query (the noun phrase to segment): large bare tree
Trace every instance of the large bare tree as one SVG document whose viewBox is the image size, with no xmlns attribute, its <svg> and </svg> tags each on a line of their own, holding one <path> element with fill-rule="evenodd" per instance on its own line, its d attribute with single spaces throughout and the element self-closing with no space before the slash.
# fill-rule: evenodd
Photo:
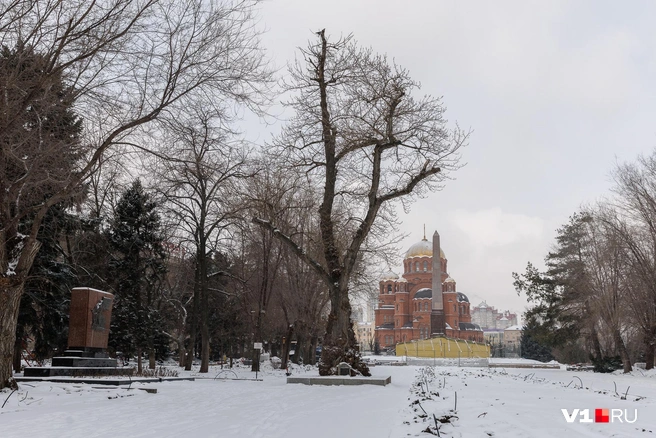
<svg viewBox="0 0 656 438">
<path fill-rule="evenodd" d="M 311 268 L 296 257 L 287 246 L 277 238 L 272 230 L 252 224 L 245 228 L 243 242 L 244 258 L 254 263 L 249 275 L 245 276 L 247 291 L 254 318 L 254 341 L 260 342 L 270 338 L 272 325 L 284 321 L 283 333 L 286 340 L 282 343 L 282 366 L 286 366 L 291 338 L 295 336 L 301 345 L 305 339 L 316 344 L 318 327 L 322 328 L 321 314 L 326 305 L 325 287 Z M 278 225 L 282 233 L 293 237 L 298 242 L 318 241 L 318 225 L 311 212 L 318 205 L 302 172 L 274 167 L 261 166 L 258 175 L 247 182 L 243 198 L 249 209 L 249 214 Z M 309 244 L 308 248 L 316 249 L 316 245 Z M 309 355 L 305 353 L 306 362 Z"/>
<path fill-rule="evenodd" d="M 330 374 L 335 372 L 335 364 L 343 360 L 368 373 L 355 351 L 356 342 L 351 320 L 351 308 L 348 291 L 363 249 L 366 245 L 373 226 L 395 201 L 405 204 L 416 196 L 439 188 L 450 171 L 458 168 L 459 150 L 467 142 L 468 134 L 457 128 L 448 130 L 441 99 L 430 96 L 416 96 L 420 85 L 411 79 L 407 71 L 368 49 L 362 49 L 349 37 L 330 42 L 323 29 L 301 54 L 301 60 L 290 67 L 287 88 L 291 95 L 288 105 L 296 113 L 273 144 L 281 166 L 304 169 L 321 202 L 315 213 L 320 233 L 318 257 L 303 243 L 281 232 L 277 224 L 256 217 L 255 222 L 268 229 L 316 272 L 329 289 L 330 307 L 320 373 Z"/>
<path fill-rule="evenodd" d="M 615 182 L 615 213 L 609 223 L 619 235 L 628 250 L 632 272 L 633 285 L 628 291 L 627 297 L 633 317 L 641 331 L 647 369 L 653 368 L 655 364 L 656 336 L 656 152 L 651 155 L 638 157 L 637 162 L 618 165 L 613 174 Z"/>
<path fill-rule="evenodd" d="M 631 285 L 628 275 L 629 271 L 628 254 L 619 234 L 609 223 L 607 216 L 614 212 L 601 210 L 588 214 L 595 219 L 586 222 L 587 234 L 586 238 L 587 243 L 582 250 L 583 258 L 589 278 L 589 284 L 593 308 L 610 335 L 616 351 L 622 359 L 624 373 L 631 372 L 631 361 L 624 337 L 629 321 L 627 311 L 628 307 L 626 298 L 628 289 Z"/>
<path fill-rule="evenodd" d="M 191 338 L 195 339 L 199 327 L 201 338 L 201 360 L 200 373 L 208 372 L 210 352 L 209 314 L 210 276 L 223 275 L 228 273 L 209 271 L 210 261 L 213 253 L 224 251 L 228 230 L 238 219 L 238 212 L 242 208 L 236 200 L 240 180 L 253 176 L 247 162 L 248 151 L 242 143 L 234 140 L 220 127 L 218 119 L 198 109 L 195 118 L 183 121 L 170 121 L 166 155 L 157 154 L 158 162 L 157 182 L 169 208 L 170 215 L 177 218 L 182 240 L 190 243 L 195 255 L 196 277 L 194 287 Z M 191 369 L 194 350 L 190 348 L 187 352 L 186 368 Z"/>
<path fill-rule="evenodd" d="M 26 73 L 21 59 L 16 62 L 1 61 L 0 140 L 1 165 L 0 184 L 4 189 L 0 198 L 0 388 L 9 384 L 18 307 L 24 283 L 39 248 L 37 232 L 49 208 L 79 191 L 94 172 L 106 151 L 118 143 L 137 143 L 163 119 L 178 118 L 190 108 L 203 107 L 227 114 L 234 102 L 257 108 L 269 76 L 253 19 L 255 0 L 110 0 L 101 2 L 80 0 L 10 0 L 0 5 L 0 44 L 20 58 L 34 52 L 44 60 L 38 68 Z M 52 142 L 43 123 L 37 131 L 25 129 L 26 115 L 45 99 L 53 99 L 52 88 L 60 79 L 63 85 L 56 99 L 68 102 L 83 119 L 85 155 L 76 157 L 73 171 L 50 172 L 51 157 L 60 157 L 61 142 Z M 42 133 L 37 142 L 24 140 L 36 132 Z"/>
</svg>

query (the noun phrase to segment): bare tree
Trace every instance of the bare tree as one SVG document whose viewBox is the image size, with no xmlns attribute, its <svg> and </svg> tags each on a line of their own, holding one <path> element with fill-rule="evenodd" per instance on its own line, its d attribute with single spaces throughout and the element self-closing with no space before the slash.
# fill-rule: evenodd
<svg viewBox="0 0 656 438">
<path fill-rule="evenodd" d="M 238 102 L 257 109 L 269 77 L 252 16 L 256 1 L 180 0 L 112 0 L 105 2 L 89 2 L 81 0 L 13 0 L 0 6 L 0 45 L 16 55 L 20 62 L 1 60 L 0 151 L 4 168 L 0 172 L 0 185 L 5 189 L 0 198 L 0 389 L 9 383 L 18 307 L 24 283 L 39 247 L 37 232 L 49 208 L 76 193 L 93 173 L 106 151 L 118 143 L 137 143 L 163 119 L 179 118 L 190 108 L 200 106 L 230 115 L 231 103 Z M 84 157 L 74 153 L 74 171 L 51 172 L 49 157 L 57 156 L 63 145 L 45 134 L 36 142 L 25 139 L 39 132 L 48 134 L 43 123 L 39 130 L 27 132 L 25 122 L 28 113 L 46 98 L 70 102 L 76 112 L 84 115 Z M 21 63 L 29 53 L 36 53 L 42 61 L 26 81 Z M 53 96 L 53 86 L 60 78 L 64 86 Z M 30 227 L 18 230 L 28 217 Z"/>
<path fill-rule="evenodd" d="M 619 165 L 614 171 L 616 202 L 614 220 L 609 223 L 617 232 L 628 249 L 632 272 L 633 284 L 627 297 L 633 310 L 632 314 L 641 330 L 647 370 L 653 368 L 656 348 L 656 152 L 649 157 L 639 157 L 636 163 Z"/>
<path fill-rule="evenodd" d="M 251 268 L 243 270 L 244 285 L 253 326 L 253 341 L 262 342 L 268 338 L 271 330 L 281 318 L 279 314 L 272 318 L 270 312 L 273 299 L 277 308 L 281 303 L 280 296 L 287 287 L 286 279 L 293 274 L 285 263 L 287 248 L 277 239 L 271 231 L 246 221 L 241 231 L 242 241 L 241 245 L 243 262 L 249 264 Z M 258 163 L 258 174 L 244 183 L 241 196 L 248 217 L 256 216 L 279 223 L 283 227 L 289 227 L 307 221 L 309 206 L 314 204 L 314 200 L 308 197 L 304 189 L 304 180 L 295 172 L 285 172 L 280 169 L 268 167 L 263 163 Z M 282 308 L 283 316 L 289 327 L 288 319 L 285 312 L 286 308 Z M 301 234 L 303 230 L 298 225 L 293 232 Z M 254 354 L 253 371 L 258 367 Z M 286 232 L 292 228 L 284 228 Z"/>
<path fill-rule="evenodd" d="M 448 130 L 443 116 L 444 108 L 440 99 L 429 96 L 418 98 L 412 96 L 420 86 L 410 78 L 407 71 L 366 49 L 360 49 L 349 36 L 332 44 L 323 30 L 317 33 L 318 41 L 300 52 L 303 60 L 290 67 L 290 81 L 287 88 L 293 94 L 288 104 L 296 113 L 274 144 L 282 166 L 304 169 L 321 202 L 315 214 L 320 228 L 319 257 L 315 257 L 306 245 L 281 232 L 277 224 L 256 217 L 255 222 L 268 229 L 316 272 L 329 289 L 330 305 L 320 374 L 334 373 L 336 362 L 346 360 L 365 374 L 369 371 L 354 352 L 356 341 L 350 318 L 351 310 L 348 291 L 362 250 L 366 246 L 372 227 L 393 201 L 405 204 L 417 196 L 439 188 L 449 172 L 458 168 L 458 150 L 467 142 L 468 134 L 458 129 Z"/>
<path fill-rule="evenodd" d="M 284 252 L 285 281 L 284 286 L 277 290 L 276 303 L 281 309 L 288 327 L 292 329 L 293 336 L 286 335 L 290 341 L 295 338 L 297 340 L 295 358 L 296 363 L 302 357 L 304 363 L 314 364 L 319 338 L 324 335 L 329 297 L 326 286 L 311 268 L 288 250 Z M 282 367 L 286 366 L 288 355 L 283 352 Z M 289 342 L 285 347 L 289 348 Z"/>
<path fill-rule="evenodd" d="M 226 246 L 220 243 L 228 238 L 227 231 L 239 219 L 238 212 L 242 208 L 236 200 L 239 180 L 253 176 L 247 164 L 248 152 L 244 145 L 231 139 L 228 133 L 221 129 L 216 118 L 202 110 L 197 110 L 195 118 L 182 121 L 170 121 L 168 130 L 167 156 L 159 155 L 157 180 L 163 195 L 169 205 L 170 214 L 178 218 L 182 238 L 191 244 L 195 252 L 196 275 L 191 336 L 193 340 L 199 327 L 201 338 L 201 363 L 200 372 L 209 372 L 210 336 L 208 323 L 209 307 L 209 276 L 228 274 L 208 271 L 210 257 L 215 252 L 219 252 Z M 194 349 L 189 349 L 186 366 L 190 370 Z"/>
<path fill-rule="evenodd" d="M 184 367 L 186 363 L 186 353 L 185 342 L 187 338 L 187 322 L 189 314 L 187 309 L 193 300 L 194 264 L 192 259 L 185 256 L 183 247 L 175 245 L 169 240 L 167 247 L 169 253 L 167 259 L 167 274 L 161 296 L 160 310 L 168 324 L 163 330 L 163 334 L 177 344 L 179 366 Z"/>
<path fill-rule="evenodd" d="M 624 372 L 631 372 L 631 362 L 623 335 L 628 326 L 626 295 L 629 285 L 627 252 L 618 235 L 612 227 L 608 226 L 609 220 L 603 216 L 613 213 L 606 211 L 599 211 L 589 216 L 597 218 L 587 222 L 587 244 L 583 250 L 584 254 L 583 258 L 588 272 L 591 291 L 594 300 L 592 305 L 611 335 L 615 348 L 622 360 Z"/>
</svg>

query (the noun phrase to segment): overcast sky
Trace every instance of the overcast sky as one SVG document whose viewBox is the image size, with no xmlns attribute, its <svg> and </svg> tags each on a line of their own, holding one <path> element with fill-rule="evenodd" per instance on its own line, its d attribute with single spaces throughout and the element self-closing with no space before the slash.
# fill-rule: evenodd
<svg viewBox="0 0 656 438">
<path fill-rule="evenodd" d="M 369 46 L 407 68 L 414 79 L 421 82 L 423 93 L 444 97 L 449 123 L 474 130 L 468 147 L 462 152 L 465 165 L 443 189 L 414 204 L 409 215 L 402 215 L 402 231 L 410 235 L 403 243 L 404 250 L 422 238 L 423 223 L 430 234 L 438 229 L 451 275 L 457 281 L 458 290 L 468 295 L 474 306 L 484 300 L 495 307 L 523 312 L 527 302 L 513 290 L 511 272 L 522 272 L 529 260 L 541 266 L 553 242 L 556 230 L 581 204 L 592 203 L 609 194 L 610 172 L 617 162 L 632 161 L 640 154 L 649 154 L 656 145 L 656 36 L 653 19 L 656 14 L 656 3 L 649 1 L 542 1 L 335 0 L 269 0 L 260 10 L 261 25 L 267 28 L 263 41 L 275 63 L 282 68 L 320 28 L 335 37 L 352 33 L 361 46 Z M 267 140 L 266 128 L 262 128 L 259 140 Z M 391 267 L 400 274 L 401 266 Z"/>
</svg>

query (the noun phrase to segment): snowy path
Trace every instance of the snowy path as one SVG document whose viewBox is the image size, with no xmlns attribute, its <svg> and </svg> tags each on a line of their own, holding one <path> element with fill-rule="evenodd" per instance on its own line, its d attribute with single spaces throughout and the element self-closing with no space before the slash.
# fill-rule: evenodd
<svg viewBox="0 0 656 438">
<path fill-rule="evenodd" d="M 371 369 L 375 375 L 392 375 L 392 384 L 387 386 L 352 386 L 332 387 L 287 385 L 281 372 L 268 371 L 262 382 L 201 379 L 194 382 L 183 381 L 143 385 L 158 388 L 158 394 L 149 394 L 144 391 L 68 384 L 39 383 L 23 384 L 19 392 L 11 396 L 0 412 L 0 437 L 68 437 L 77 438 L 100 437 L 244 437 L 248 438 L 303 437 L 384 437 L 433 436 L 422 432 L 432 421 L 432 414 L 440 415 L 451 414 L 458 392 L 457 419 L 453 424 L 441 424 L 442 437 L 656 437 L 656 373 L 646 377 L 569 372 L 561 370 L 537 370 L 462 368 L 436 368 L 437 377 L 429 388 L 441 394 L 431 400 L 421 400 L 421 405 L 430 415 L 431 422 L 425 422 L 410 405 L 413 398 L 410 389 L 419 366 L 379 366 Z M 594 418 L 594 408 L 638 409 L 638 420 L 633 424 L 567 423 L 562 413 L 562 409 L 590 409 Z M 614 394 L 614 380 L 621 396 L 630 385 L 627 401 Z M 252 377 L 249 371 L 241 370 L 243 377 Z M 0 405 L 7 396 L 6 392 L 0 394 Z"/>
</svg>

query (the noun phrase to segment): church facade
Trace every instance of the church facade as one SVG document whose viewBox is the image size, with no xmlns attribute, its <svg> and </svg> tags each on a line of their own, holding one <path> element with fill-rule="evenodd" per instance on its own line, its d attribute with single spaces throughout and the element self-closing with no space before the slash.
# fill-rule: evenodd
<svg viewBox="0 0 656 438">
<path fill-rule="evenodd" d="M 435 232 L 432 243 L 424 237 L 421 241 L 411 246 L 404 256 L 403 265 L 403 273 L 401 277 L 390 271 L 380 279 L 378 305 L 375 311 L 375 333 L 376 339 L 382 348 L 389 348 L 398 343 L 427 338 L 439 335 L 471 341 L 484 342 L 483 332 L 478 325 L 471 323 L 470 304 L 468 297 L 456 289 L 456 281 L 448 275 L 446 256 L 439 246 L 439 235 Z M 434 250 L 439 253 L 439 261 L 433 261 Z M 439 311 L 438 324 L 435 324 L 435 313 Z M 433 298 L 433 289 L 437 292 Z"/>
</svg>

